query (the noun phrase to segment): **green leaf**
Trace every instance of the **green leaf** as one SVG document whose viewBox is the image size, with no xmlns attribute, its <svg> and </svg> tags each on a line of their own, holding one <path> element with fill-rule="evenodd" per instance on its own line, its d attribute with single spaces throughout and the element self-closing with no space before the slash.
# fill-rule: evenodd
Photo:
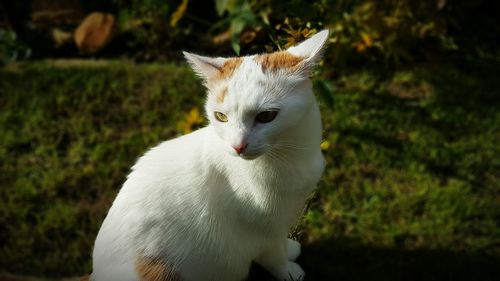
<svg viewBox="0 0 500 281">
<path fill-rule="evenodd" d="M 232 43 L 232 47 L 235 53 L 236 53 L 239 57 L 241 48 L 240 46 L 239 39 L 235 40 L 233 37 Z"/>
<path fill-rule="evenodd" d="M 232 47 L 236 54 L 239 55 L 240 53 L 240 35 L 242 31 L 243 31 L 247 24 L 246 19 L 243 17 L 236 17 L 231 21 L 230 26 L 231 33 L 232 37 Z"/>
<path fill-rule="evenodd" d="M 228 4 L 229 0 L 215 0 L 216 11 L 217 11 L 218 16 L 222 16 L 226 9 Z"/>
</svg>

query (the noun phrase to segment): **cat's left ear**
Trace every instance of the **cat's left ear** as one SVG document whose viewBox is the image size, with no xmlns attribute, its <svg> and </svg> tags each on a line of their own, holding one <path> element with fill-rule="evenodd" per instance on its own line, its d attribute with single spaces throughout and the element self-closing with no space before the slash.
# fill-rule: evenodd
<svg viewBox="0 0 500 281">
<path fill-rule="evenodd" d="M 215 58 L 202 56 L 186 52 L 183 52 L 184 56 L 197 74 L 207 82 L 215 78 L 221 71 L 227 59 L 220 57 Z"/>
<path fill-rule="evenodd" d="M 288 48 L 287 51 L 293 55 L 303 58 L 303 61 L 300 63 L 307 69 L 309 69 L 317 63 L 321 58 L 326 48 L 326 44 L 328 40 L 329 36 L 329 30 L 326 29 L 317 33 L 310 38 L 306 40 L 295 46 Z"/>
</svg>

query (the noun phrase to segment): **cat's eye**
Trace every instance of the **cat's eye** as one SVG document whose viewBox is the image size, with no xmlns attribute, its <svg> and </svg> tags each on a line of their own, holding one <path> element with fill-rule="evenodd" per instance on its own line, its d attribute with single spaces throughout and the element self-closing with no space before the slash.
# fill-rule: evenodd
<svg viewBox="0 0 500 281">
<path fill-rule="evenodd" d="M 256 122 L 261 123 L 267 123 L 272 121 L 273 120 L 274 120 L 278 113 L 278 111 L 264 111 L 257 114 L 257 116 L 255 118 Z"/>
<path fill-rule="evenodd" d="M 214 112 L 214 115 L 217 120 L 221 122 L 227 122 L 228 120 L 227 116 L 224 114 L 220 112 Z"/>
</svg>

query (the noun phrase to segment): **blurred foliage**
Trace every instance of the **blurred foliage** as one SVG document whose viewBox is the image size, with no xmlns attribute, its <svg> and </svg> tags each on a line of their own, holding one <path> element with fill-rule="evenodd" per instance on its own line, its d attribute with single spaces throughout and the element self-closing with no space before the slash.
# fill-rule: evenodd
<svg viewBox="0 0 500 281">
<path fill-rule="evenodd" d="M 127 45 L 136 52 L 135 56 L 143 60 L 150 60 L 161 56 L 162 50 L 170 48 L 174 40 L 183 31 L 179 28 L 175 28 L 178 21 L 181 19 L 188 1 L 184 0 L 176 10 L 179 1 L 173 0 L 149 0 L 145 1 L 133 0 L 113 0 L 117 8 L 118 18 L 118 24 L 122 33 L 127 33 L 131 36 L 125 41 Z M 170 13 L 173 16 L 169 19 Z"/>
<path fill-rule="evenodd" d="M 30 57 L 31 51 L 29 47 L 22 43 L 17 40 L 17 34 L 13 31 L 9 29 L 4 29 L 0 28 L 0 66 L 13 62 L 19 59 L 25 59 Z"/>
<path fill-rule="evenodd" d="M 218 23 L 221 25 L 229 25 L 229 31 L 231 35 L 231 44 L 234 51 L 239 56 L 241 48 L 240 43 L 240 38 L 241 34 L 245 28 L 252 27 L 256 27 L 260 25 L 250 5 L 247 1 L 231 0 L 215 0 L 217 15 L 221 17 L 227 12 L 227 14 L 221 22 Z"/>
<path fill-rule="evenodd" d="M 201 127 L 206 124 L 205 120 L 200 113 L 200 111 L 197 107 L 193 107 L 185 116 L 183 120 L 179 121 L 176 126 L 177 130 L 178 131 L 183 134 L 187 134 Z"/>
<path fill-rule="evenodd" d="M 438 7 L 436 1 L 414 1 L 406 0 L 400 1 L 386 0 L 382 1 L 368 0 L 333 0 L 313 1 L 297 0 L 284 2 L 276 1 L 248 1 L 216 1 L 217 10 L 221 16 L 227 10 L 226 20 L 230 21 L 233 48 L 238 54 L 242 40 L 246 44 L 255 44 L 243 32 L 248 29 L 258 30 L 263 29 L 268 34 L 274 45 L 267 46 L 267 50 L 286 48 L 308 37 L 319 29 L 328 28 L 332 31 L 331 39 L 333 52 L 329 58 L 336 66 L 351 60 L 375 61 L 380 60 L 392 62 L 408 61 L 421 55 L 420 51 L 428 52 L 427 47 L 439 50 L 457 50 L 454 39 L 447 34 L 447 18 L 439 11 L 444 7 Z"/>
<path fill-rule="evenodd" d="M 408 62 L 438 60 L 444 55 L 453 54 L 481 53 L 485 56 L 498 60 L 500 56 L 496 42 L 496 36 L 500 31 L 497 17 L 485 0 L 466 1 L 426 0 L 421 1 L 403 0 L 321 0 L 312 1 L 300 0 L 282 1 L 260 0 L 225 0 L 203 1 L 175 0 L 114 0 L 110 2 L 93 1 L 80 3 L 89 11 L 102 9 L 116 14 L 121 31 L 108 52 L 104 51 L 104 56 L 124 55 L 138 60 L 145 61 L 179 57 L 180 49 L 189 49 L 216 55 L 230 55 L 228 50 L 232 49 L 235 54 L 245 54 L 286 48 L 310 36 L 321 29 L 327 28 L 331 30 L 331 45 L 325 61 L 339 71 L 349 66 L 371 63 L 386 66 Z M 6 11 L 15 15 L 16 8 Z M 37 46 L 28 46 L 36 51 Z M 15 30 L 22 36 L 22 31 Z"/>
</svg>

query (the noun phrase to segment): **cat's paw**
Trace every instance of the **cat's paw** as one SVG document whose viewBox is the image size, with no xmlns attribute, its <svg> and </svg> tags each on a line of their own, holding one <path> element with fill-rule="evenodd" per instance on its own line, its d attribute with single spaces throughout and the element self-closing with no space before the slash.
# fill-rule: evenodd
<svg viewBox="0 0 500 281">
<path fill-rule="evenodd" d="M 298 264 L 294 262 L 289 261 L 287 262 L 286 271 L 287 269 L 286 277 L 282 280 L 287 281 L 300 281 L 304 280 L 305 274 L 304 270 Z"/>
<path fill-rule="evenodd" d="M 299 242 L 291 239 L 288 239 L 287 244 L 287 256 L 289 261 L 294 261 L 298 258 L 301 253 L 301 246 Z"/>
</svg>

